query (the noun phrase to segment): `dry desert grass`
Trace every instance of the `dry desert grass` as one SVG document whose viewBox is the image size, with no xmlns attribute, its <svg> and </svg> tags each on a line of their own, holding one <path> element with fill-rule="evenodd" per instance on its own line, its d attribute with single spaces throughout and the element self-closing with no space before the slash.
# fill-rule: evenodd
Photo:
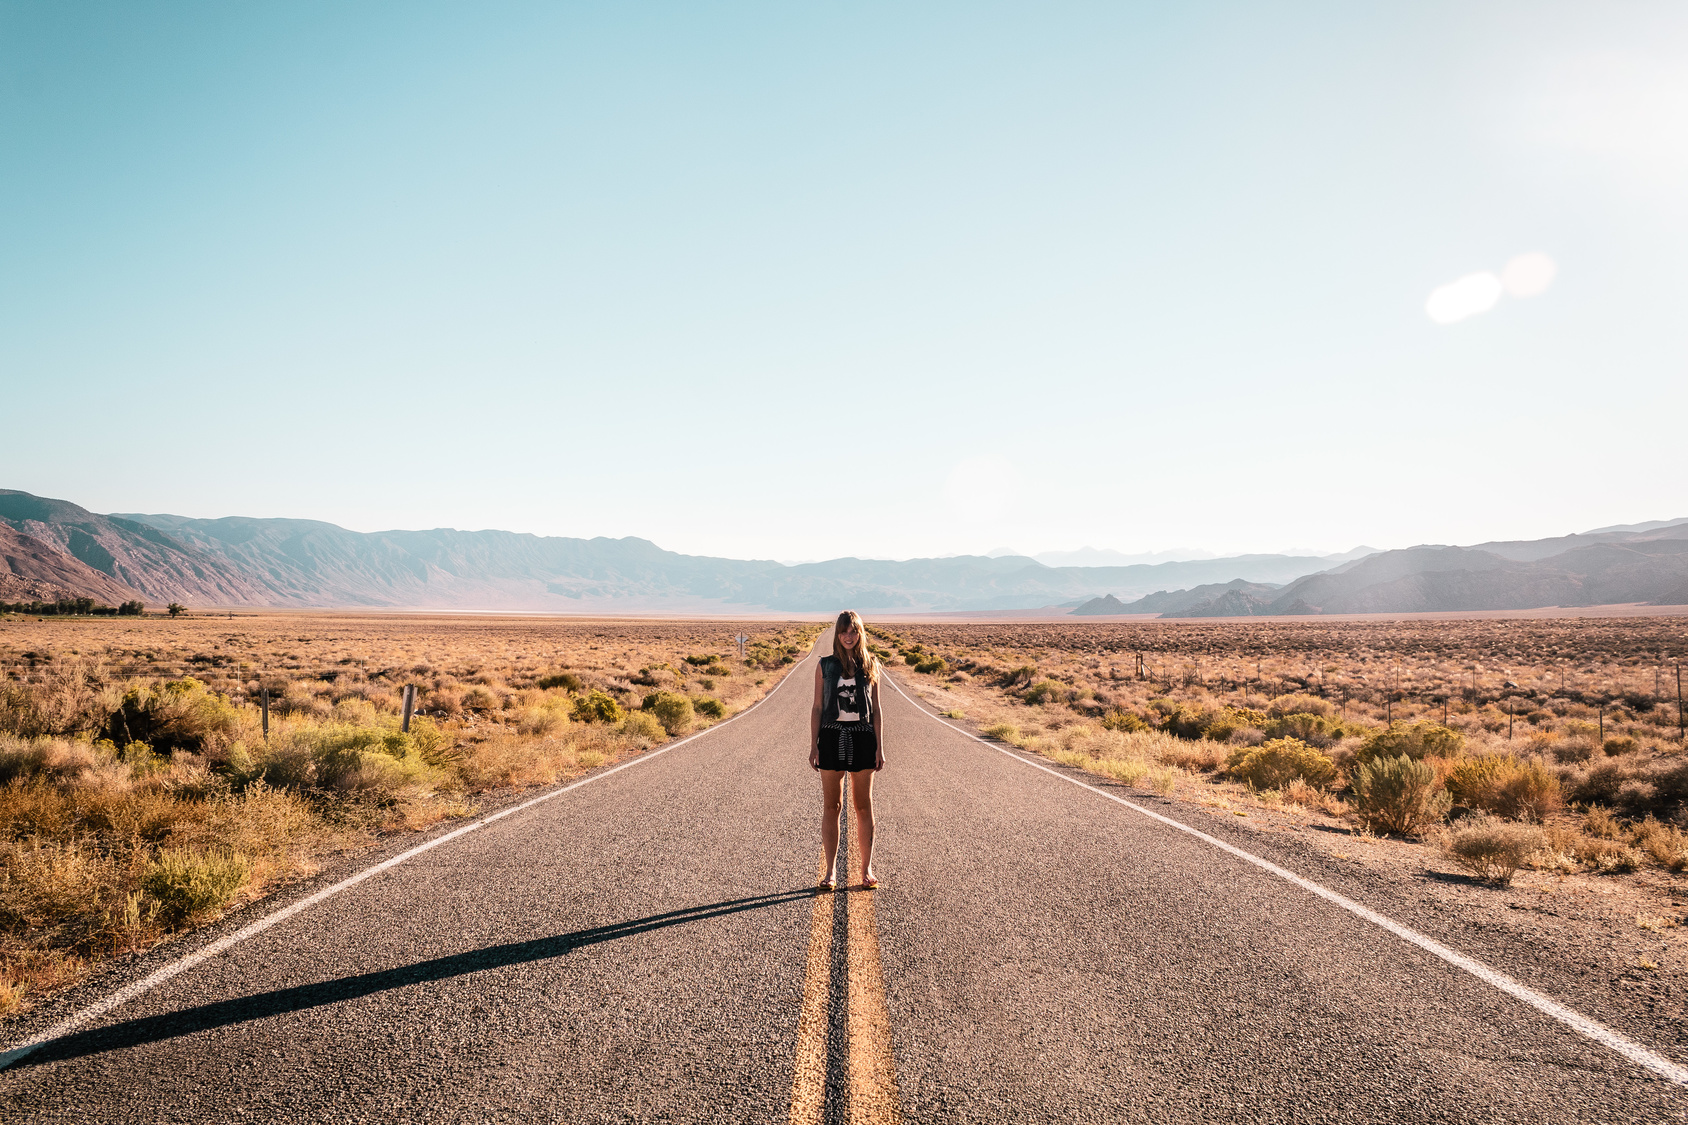
<svg viewBox="0 0 1688 1125">
<path fill-rule="evenodd" d="M 0 1015 L 82 977 L 100 959 L 140 949 L 315 870 L 327 855 L 472 812 L 488 793 L 553 783 L 710 725 L 761 699 L 819 631 L 819 625 L 289 614 L 212 617 L 0 617 Z M 404 732 L 400 712 L 404 685 L 417 688 L 417 714 Z M 752 637 L 741 660 L 734 637 L 740 631 Z M 261 705 L 269 697 L 268 736 Z"/>
<path fill-rule="evenodd" d="M 1221 807 L 1292 808 L 1350 825 L 1354 832 L 1414 838 L 1492 881 L 1507 883 L 1518 868 L 1616 874 L 1646 869 L 1672 877 L 1688 868 L 1688 753 L 1684 752 L 1675 668 L 1688 646 L 1688 621 L 1654 617 L 1635 619 L 1371 622 L 911 624 L 871 628 L 880 655 L 913 675 L 925 697 L 953 717 L 966 717 L 989 735 L 1111 778 Z"/>
</svg>

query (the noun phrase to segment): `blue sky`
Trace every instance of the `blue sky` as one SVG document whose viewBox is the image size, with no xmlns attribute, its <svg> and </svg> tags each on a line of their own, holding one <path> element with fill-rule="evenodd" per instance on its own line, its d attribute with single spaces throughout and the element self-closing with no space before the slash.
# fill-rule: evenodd
<svg viewBox="0 0 1688 1125">
<path fill-rule="evenodd" d="M 1688 9 L 1679 4 L 792 5 L 0 4 L 0 483 L 110 511 L 313 517 L 360 529 L 448 526 L 649 538 L 670 549 L 742 557 L 918 556 L 1017 548 L 1271 550 L 1531 537 L 1688 513 L 1681 452 L 1688 381 Z M 1494 305 L 1450 324 L 1426 315 L 1433 290 L 1484 273 L 1465 290 Z M 1552 282 L 1529 297 L 1502 292 L 1508 262 L 1545 254 Z"/>
</svg>

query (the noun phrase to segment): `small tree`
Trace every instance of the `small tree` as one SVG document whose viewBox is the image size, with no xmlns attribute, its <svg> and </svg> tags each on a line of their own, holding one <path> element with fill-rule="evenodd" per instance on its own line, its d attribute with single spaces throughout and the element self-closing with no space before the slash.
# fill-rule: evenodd
<svg viewBox="0 0 1688 1125">
<path fill-rule="evenodd" d="M 176 602 L 172 602 L 166 607 L 170 617 L 174 618 L 179 616 L 186 611 L 186 607 L 180 603 Z"/>
</svg>

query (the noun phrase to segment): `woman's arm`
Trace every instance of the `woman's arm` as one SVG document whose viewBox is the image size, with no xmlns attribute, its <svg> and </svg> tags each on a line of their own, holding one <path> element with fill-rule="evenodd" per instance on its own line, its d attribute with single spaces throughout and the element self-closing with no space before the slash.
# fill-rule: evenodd
<svg viewBox="0 0 1688 1125">
<path fill-rule="evenodd" d="M 810 726 L 811 735 L 810 740 L 809 763 L 812 769 L 819 770 L 819 749 L 818 742 L 822 716 L 824 682 L 822 669 L 817 661 Z"/>
<path fill-rule="evenodd" d="M 878 681 L 873 681 L 871 689 L 871 705 L 875 731 L 876 755 L 875 771 L 883 770 L 885 764 L 884 753 L 886 724 L 885 715 L 880 703 L 880 685 Z"/>
</svg>

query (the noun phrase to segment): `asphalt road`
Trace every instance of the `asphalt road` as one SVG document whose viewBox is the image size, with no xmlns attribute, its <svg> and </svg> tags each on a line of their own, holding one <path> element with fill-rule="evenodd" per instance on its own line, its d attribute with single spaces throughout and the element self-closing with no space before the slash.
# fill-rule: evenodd
<svg viewBox="0 0 1688 1125">
<path fill-rule="evenodd" d="M 128 1002 L 0 1072 L 0 1115 L 7 1121 L 591 1122 L 706 1121 L 1651 1122 L 1688 1118 L 1688 1093 L 1458 969 L 1236 857 L 1027 766 L 940 724 L 888 689 L 888 769 L 877 779 L 879 891 L 816 895 L 818 784 L 805 759 L 811 663 L 758 709 L 702 738 L 436 848 L 304 911 Z M 66 1013 L 51 1007 L 11 1030 L 13 1037 Z M 126 971 L 133 977 L 192 948 L 187 943 Z M 107 978 L 80 992 L 77 1003 L 123 982 Z"/>
</svg>

